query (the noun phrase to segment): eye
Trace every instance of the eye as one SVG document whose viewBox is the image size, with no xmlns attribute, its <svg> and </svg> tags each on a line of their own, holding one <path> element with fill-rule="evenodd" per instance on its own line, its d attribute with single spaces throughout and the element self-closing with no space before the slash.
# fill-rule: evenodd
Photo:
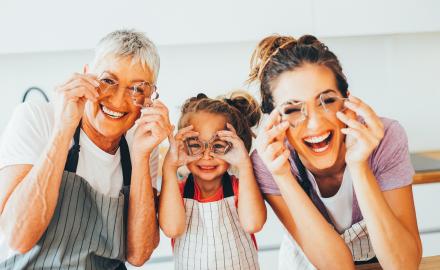
<svg viewBox="0 0 440 270">
<path fill-rule="evenodd" d="M 138 94 L 145 94 L 146 92 L 145 86 L 143 85 L 135 85 L 131 87 L 130 90 L 135 93 Z"/>
<path fill-rule="evenodd" d="M 113 80 L 108 78 L 104 78 L 100 80 L 102 82 L 108 85 L 113 85 L 117 84 L 116 81 Z"/>
<path fill-rule="evenodd" d="M 201 145 L 199 144 L 193 143 L 195 144 L 189 144 L 189 147 L 192 148 L 201 148 Z"/>
<path fill-rule="evenodd" d="M 301 107 L 296 107 L 297 106 L 293 107 L 284 107 L 282 110 L 283 114 L 289 115 L 287 114 L 289 114 L 301 112 Z"/>
<path fill-rule="evenodd" d="M 334 97 L 327 97 L 322 99 L 324 104 L 331 104 L 335 102 L 336 102 L 336 98 Z"/>
</svg>

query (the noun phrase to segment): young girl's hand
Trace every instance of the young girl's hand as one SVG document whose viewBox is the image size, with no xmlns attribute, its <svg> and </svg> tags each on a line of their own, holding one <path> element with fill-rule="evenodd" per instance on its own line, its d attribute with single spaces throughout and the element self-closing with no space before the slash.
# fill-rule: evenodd
<svg viewBox="0 0 440 270">
<path fill-rule="evenodd" d="M 290 164 L 288 160 L 290 153 L 284 142 L 286 136 L 286 132 L 289 127 L 289 123 L 285 121 L 281 121 L 281 117 L 275 109 L 269 116 L 268 121 L 260 130 L 256 140 L 256 148 L 260 157 L 270 172 L 274 175 L 284 176 L 290 174 L 291 174 L 290 168 Z"/>
<path fill-rule="evenodd" d="M 348 101 L 345 102 L 345 106 L 352 111 L 363 118 L 366 124 L 364 124 L 355 119 L 350 118 L 346 114 L 339 112 L 337 114 L 338 119 L 344 123 L 349 127 L 341 129 L 342 133 L 347 135 L 346 140 L 346 146 L 347 150 L 345 160 L 348 165 L 365 164 L 367 163 L 369 157 L 379 144 L 384 135 L 384 129 L 383 124 L 375 112 L 366 104 L 356 97 L 350 96 Z"/>
<path fill-rule="evenodd" d="M 235 128 L 231 124 L 227 123 L 228 130 L 222 130 L 217 132 L 218 137 L 222 140 L 228 142 L 232 144 L 232 148 L 224 155 L 216 154 L 212 153 L 212 156 L 218 158 L 223 159 L 231 165 L 238 168 L 245 166 L 250 166 L 251 164 L 249 154 L 245 146 L 243 141 L 241 139 L 237 134 Z"/>
<path fill-rule="evenodd" d="M 176 169 L 181 166 L 185 165 L 193 161 L 200 159 L 202 155 L 195 156 L 191 156 L 186 153 L 184 140 L 190 137 L 195 137 L 199 135 L 198 132 L 193 131 L 193 126 L 191 125 L 186 127 L 179 130 L 175 136 L 173 136 L 173 131 L 168 138 L 170 145 L 169 149 L 165 157 L 164 162 L 164 167 L 172 167 Z"/>
</svg>

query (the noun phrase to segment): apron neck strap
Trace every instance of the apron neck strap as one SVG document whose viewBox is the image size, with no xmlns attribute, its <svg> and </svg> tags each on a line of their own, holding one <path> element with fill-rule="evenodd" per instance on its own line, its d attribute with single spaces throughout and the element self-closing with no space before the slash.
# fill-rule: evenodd
<svg viewBox="0 0 440 270">
<path fill-rule="evenodd" d="M 195 185 L 194 178 L 192 174 L 189 174 L 184 187 L 183 198 L 194 199 L 195 191 Z M 223 196 L 225 198 L 233 196 L 234 196 L 234 193 L 232 185 L 231 177 L 227 172 L 222 176 Z"/>
<path fill-rule="evenodd" d="M 129 150 L 127 142 L 124 136 L 122 136 L 119 143 L 121 159 L 121 163 L 123 176 L 123 180 L 124 186 L 129 186 L 131 181 L 131 162 Z M 80 137 L 81 125 L 81 120 L 78 126 L 75 131 L 73 139 L 75 144 L 69 150 L 64 170 L 71 172 L 76 173 L 77 168 L 80 149 L 79 141 Z"/>
</svg>

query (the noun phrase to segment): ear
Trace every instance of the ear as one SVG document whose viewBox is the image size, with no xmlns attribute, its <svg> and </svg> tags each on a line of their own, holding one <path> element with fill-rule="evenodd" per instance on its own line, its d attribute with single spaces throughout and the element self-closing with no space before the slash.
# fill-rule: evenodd
<svg viewBox="0 0 440 270">
<path fill-rule="evenodd" d="M 86 74 L 89 72 L 89 68 L 88 64 L 85 64 L 83 67 L 83 73 Z"/>
<path fill-rule="evenodd" d="M 347 90 L 347 96 L 348 98 L 351 94 L 349 90 Z"/>
</svg>

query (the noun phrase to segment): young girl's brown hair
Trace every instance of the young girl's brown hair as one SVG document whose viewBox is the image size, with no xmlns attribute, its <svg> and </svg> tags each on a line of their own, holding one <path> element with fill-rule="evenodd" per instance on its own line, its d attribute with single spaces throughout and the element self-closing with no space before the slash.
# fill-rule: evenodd
<svg viewBox="0 0 440 270">
<path fill-rule="evenodd" d="M 205 112 L 223 115 L 227 120 L 235 129 L 238 135 L 243 142 L 248 152 L 250 151 L 254 135 L 251 129 L 253 126 L 257 125 L 260 119 L 261 115 L 260 107 L 254 98 L 249 94 L 244 91 L 241 90 L 232 92 L 228 95 L 215 98 L 208 98 L 205 94 L 201 93 L 194 97 L 187 99 L 181 109 L 181 115 L 178 124 L 178 128 L 181 129 L 187 125 L 192 114 L 200 112 Z"/>
</svg>

